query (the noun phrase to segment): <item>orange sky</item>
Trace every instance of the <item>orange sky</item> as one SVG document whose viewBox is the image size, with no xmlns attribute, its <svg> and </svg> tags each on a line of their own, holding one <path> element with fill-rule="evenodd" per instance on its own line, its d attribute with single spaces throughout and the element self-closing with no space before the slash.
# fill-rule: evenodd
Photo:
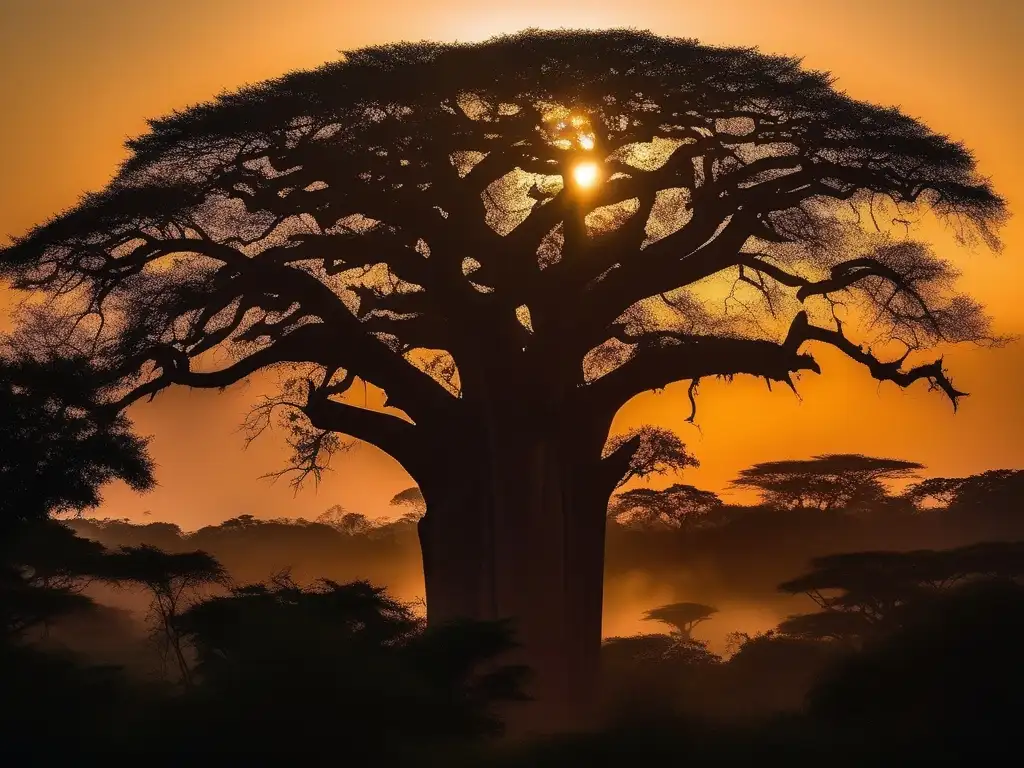
<svg viewBox="0 0 1024 768">
<path fill-rule="evenodd" d="M 965 141 L 1015 213 L 1024 207 L 1024 120 L 1020 41 L 1024 33 L 1024 4 L 1018 0 L 706 0 L 526 1 L 504 4 L 463 0 L 301 0 L 150 0 L 3 0 L 0 4 L 0 97 L 5 117 L 0 126 L 0 233 L 18 233 L 106 182 L 123 155 L 122 140 L 144 130 L 144 118 L 207 99 L 217 92 L 335 58 L 338 50 L 403 39 L 474 40 L 527 27 L 634 27 L 721 44 L 757 45 L 767 52 L 801 55 L 808 66 L 832 71 L 853 97 L 899 106 L 939 131 Z M 687 479 L 716 490 L 751 462 L 835 450 L 895 455 L 925 462 L 934 474 L 963 474 L 993 467 L 1024 467 L 1023 342 L 999 351 L 962 349 L 946 357 L 958 386 L 973 393 L 955 417 L 947 403 L 920 384 L 906 393 L 889 384 L 879 388 L 864 371 L 832 354 L 818 353 L 825 375 L 801 380 L 801 401 L 783 389 L 769 394 L 763 382 L 707 383 L 701 388 L 699 430 L 682 423 L 688 411 L 681 388 L 636 399 L 619 415 L 616 430 L 647 421 L 678 428 L 705 465 Z M 409 483 L 397 465 L 366 447 L 339 458 L 322 485 L 294 495 L 283 482 L 273 486 L 258 476 L 279 467 L 286 453 L 272 434 L 243 452 L 237 427 L 259 384 L 220 394 L 173 391 L 131 412 L 143 432 L 153 434 L 160 488 L 141 498 L 121 488 L 111 488 L 103 515 L 179 521 L 187 529 L 243 513 L 270 516 L 314 516 L 335 502 L 372 515 L 387 514 L 387 499 Z M 958 253 L 965 287 L 987 304 L 1002 333 L 1023 333 L 1024 223 L 1019 216 L 1006 227 L 1004 253 Z"/>
</svg>

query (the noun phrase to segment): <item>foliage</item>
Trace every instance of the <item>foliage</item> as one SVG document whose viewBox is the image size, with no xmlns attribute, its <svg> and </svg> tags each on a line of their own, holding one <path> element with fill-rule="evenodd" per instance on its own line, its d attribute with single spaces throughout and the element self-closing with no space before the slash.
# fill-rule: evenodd
<svg viewBox="0 0 1024 768">
<path fill-rule="evenodd" d="M 60 617 L 93 607 L 93 600 L 82 593 L 91 581 L 105 573 L 107 566 L 107 552 L 101 544 L 78 536 L 66 526 L 53 520 L 35 520 L 24 522 L 12 531 L 4 542 L 6 558 L 0 565 L 0 644 L 8 644 L 49 626 Z"/>
<path fill-rule="evenodd" d="M 931 743 L 938 749 L 956 747 L 973 751 L 980 744 L 1003 741 L 1006 721 L 1021 711 L 1024 669 L 1019 657 L 1019 628 L 1024 617 L 1024 588 L 1020 583 L 1001 579 L 962 584 L 944 595 L 928 610 L 919 613 L 900 630 L 871 642 L 862 653 L 852 656 L 819 683 L 811 695 L 812 710 L 827 719 L 874 732 L 876 737 L 909 744 Z"/>
<path fill-rule="evenodd" d="M 426 502 L 420 489 L 414 486 L 406 489 L 394 495 L 390 501 L 390 505 L 408 510 L 403 514 L 401 519 L 409 521 L 417 521 L 425 515 L 426 511 Z"/>
<path fill-rule="evenodd" d="M 759 492 L 765 504 L 784 508 L 807 507 L 824 510 L 839 509 L 877 505 L 889 496 L 883 482 L 913 476 L 924 465 L 902 460 L 869 457 L 857 454 L 832 454 L 817 456 L 808 460 L 790 460 L 763 462 L 742 471 L 732 483 L 734 487 L 752 489 Z"/>
<path fill-rule="evenodd" d="M 908 489 L 907 496 L 917 502 L 933 500 L 947 507 L 964 504 L 990 503 L 1001 501 L 1008 496 L 1019 500 L 1021 491 L 1024 486 L 1024 470 L 991 470 L 972 476 L 960 478 L 930 478 L 915 484 Z"/>
<path fill-rule="evenodd" d="M 610 457 L 625 451 L 629 457 L 629 462 L 616 487 L 621 487 L 634 478 L 646 478 L 653 475 L 662 475 L 672 472 L 680 472 L 689 467 L 699 467 L 699 461 L 687 450 L 685 445 L 676 433 L 666 429 L 650 426 L 642 426 L 610 438 L 604 450 L 605 454 Z"/>
<path fill-rule="evenodd" d="M 678 528 L 693 524 L 698 524 L 709 515 L 722 509 L 723 503 L 716 493 L 699 489 L 691 485 L 677 483 L 661 490 L 638 488 L 620 492 L 613 497 L 609 505 L 609 518 L 622 525 L 643 528 L 667 527 Z"/>
<path fill-rule="evenodd" d="M 158 641 L 162 650 L 173 658 L 183 684 L 191 684 L 192 676 L 177 620 L 187 608 L 202 597 L 203 590 L 215 586 L 224 586 L 228 580 L 227 572 L 215 558 L 202 551 L 171 553 L 144 544 L 137 546 L 124 546 L 107 558 L 105 576 L 108 581 L 118 584 L 130 584 L 143 588 L 151 598 L 149 619 L 152 623 L 154 636 Z"/>
<path fill-rule="evenodd" d="M 897 111 L 858 102 L 835 89 L 828 74 L 800 69 L 799 60 L 625 30 L 528 32 L 473 45 L 403 44 L 349 51 L 341 61 L 253 86 L 152 122 L 150 133 L 128 142 L 132 155 L 109 186 L 0 251 L 0 276 L 52 298 L 45 319 L 25 325 L 22 337 L 37 348 L 59 335 L 63 350 L 89 347 L 111 379 L 118 408 L 175 384 L 220 388 L 269 366 L 291 366 L 297 387 L 282 394 L 302 474 L 320 473 L 319 452 L 339 449 L 335 432 L 372 442 L 396 457 L 419 480 L 430 480 L 452 463 L 438 447 L 479 452 L 468 426 L 499 393 L 519 427 L 581 418 L 603 424 L 632 396 L 677 381 L 691 381 L 691 400 L 701 378 L 743 374 L 792 385 L 794 373 L 820 370 L 804 344 L 832 345 L 881 380 L 904 386 L 926 380 L 956 403 L 960 396 L 938 361 L 903 368 L 909 354 L 940 343 L 988 339 L 987 321 L 975 302 L 954 290 L 955 269 L 922 245 L 870 229 L 867 220 L 907 222 L 915 209 L 954 221 L 959 236 L 995 245 L 1006 208 L 963 147 Z M 384 390 L 395 411 L 369 412 L 343 399 L 360 382 Z M 866 341 L 906 348 L 903 356 L 885 361 L 846 334 L 858 326 Z M 201 372 L 192 362 L 220 348 L 233 363 Z M 589 189 L 573 181 L 582 162 L 593 163 L 600 183 Z"/>
<path fill-rule="evenodd" d="M 522 672 L 517 666 L 493 665 L 496 658 L 513 647 L 507 626 L 470 624 L 426 630 L 410 609 L 364 581 L 342 584 L 324 580 L 302 588 L 283 573 L 265 584 L 248 585 L 192 606 L 177 619 L 177 627 L 196 646 L 199 702 L 213 722 L 206 726 L 215 742 L 226 743 L 266 724 L 272 731 L 274 722 L 288 722 L 288 738 L 298 741 L 322 737 L 325 727 L 344 734 L 350 747 L 407 739 L 416 744 L 493 733 L 498 726 L 492 708 L 497 702 L 519 699 Z M 261 742 L 283 747 L 270 732 L 258 736 Z M 279 702 L 295 702 L 296 710 L 280 712 Z"/>
<path fill-rule="evenodd" d="M 373 523 L 362 513 L 349 512 L 339 505 L 335 505 L 316 518 L 315 522 L 330 526 L 343 533 L 350 535 L 365 534 L 373 528 Z"/>
<path fill-rule="evenodd" d="M 791 617 L 780 625 L 780 631 L 799 637 L 818 639 L 863 639 L 890 632 L 903 625 L 920 610 L 952 587 L 981 578 L 1019 578 L 1024 575 L 1024 543 L 991 542 L 938 551 L 925 550 L 910 552 L 864 552 L 827 556 L 813 560 L 811 572 L 780 585 L 781 590 L 790 593 L 806 593 L 823 609 L 821 613 Z"/>
<path fill-rule="evenodd" d="M 644 616 L 644 620 L 662 622 L 673 628 L 674 632 L 684 638 L 689 639 L 693 629 L 697 624 L 709 620 L 718 610 L 713 607 L 696 603 L 681 602 L 661 606 L 647 611 Z"/>
<path fill-rule="evenodd" d="M 134 435 L 128 419 L 102 408 L 103 395 L 98 388 L 98 374 L 85 357 L 50 357 L 38 362 L 13 352 L 0 356 L 0 525 L 4 534 L 20 521 L 41 520 L 52 514 L 96 507 L 100 502 L 99 488 L 117 478 L 139 492 L 153 486 L 152 463 L 147 454 L 147 441 Z"/>
</svg>

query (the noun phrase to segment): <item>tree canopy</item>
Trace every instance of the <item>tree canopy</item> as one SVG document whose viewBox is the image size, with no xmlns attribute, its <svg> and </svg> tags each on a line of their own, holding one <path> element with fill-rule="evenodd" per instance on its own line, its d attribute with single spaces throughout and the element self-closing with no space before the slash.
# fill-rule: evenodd
<svg viewBox="0 0 1024 768">
<path fill-rule="evenodd" d="M 877 458 L 856 454 L 829 454 L 802 460 L 786 460 L 762 462 L 743 470 L 732 483 L 734 487 L 752 489 L 759 492 L 764 503 L 783 508 L 811 507 L 825 510 L 877 504 L 889 495 L 883 481 L 912 477 L 924 466 L 915 462 L 896 459 Z"/>
<path fill-rule="evenodd" d="M 954 587 L 981 580 L 1012 580 L 1024 575 L 1024 546 L 1019 542 L 986 542 L 944 550 L 854 552 L 815 558 L 808 573 L 779 585 L 779 590 L 792 594 L 805 593 L 822 608 L 821 612 L 790 617 L 779 626 L 780 631 L 793 636 L 816 639 L 838 639 L 863 638 L 900 627 L 917 614 L 912 612 Z"/>
<path fill-rule="evenodd" d="M 924 381 L 956 404 L 963 395 L 928 348 L 991 338 L 988 320 L 977 302 L 957 291 L 953 264 L 910 236 L 912 225 L 927 215 L 947 221 L 961 239 L 995 246 L 1006 208 L 964 147 L 898 111 L 855 101 L 836 89 L 829 75 L 804 69 L 796 59 L 625 30 L 523 32 L 474 45 L 396 44 L 346 52 L 340 61 L 242 89 L 150 123 L 150 132 L 127 143 L 131 154 L 109 186 L 0 250 L 0 276 L 41 299 L 19 328 L 23 349 L 90 356 L 103 376 L 103 399 L 118 410 L 173 385 L 224 388 L 266 369 L 281 369 L 281 391 L 256 407 L 249 425 L 255 435 L 280 417 L 301 478 L 318 475 L 345 435 L 374 444 L 402 464 L 423 492 L 428 511 L 418 525 L 431 619 L 512 617 L 535 675 L 536 723 L 550 728 L 556 715 L 583 712 L 599 658 L 603 537 L 608 497 L 638 467 L 687 465 L 682 443 L 656 431 L 607 440 L 616 411 L 638 394 L 688 380 L 693 421 L 699 383 L 708 377 L 754 376 L 795 387 L 794 375 L 821 371 L 810 345 L 833 346 L 878 380 L 906 387 Z M 385 397 L 377 410 L 359 397 L 371 389 Z"/>
<path fill-rule="evenodd" d="M 1018 506 L 1024 493 L 1024 470 L 1003 469 L 986 471 L 979 474 L 966 477 L 952 478 L 937 477 L 924 480 L 909 487 L 906 496 L 917 505 L 936 503 L 950 510 L 970 509 L 986 506 Z"/>
<path fill-rule="evenodd" d="M 118 478 L 137 490 L 146 490 L 153 484 L 153 466 L 147 452 L 147 441 L 133 434 L 128 419 L 103 407 L 102 396 L 97 390 L 98 373 L 84 357 L 34 359 L 9 351 L 0 354 L 0 527 L 14 526 L 20 521 L 39 521 L 52 514 L 96 507 L 100 501 L 100 487 Z"/>
<path fill-rule="evenodd" d="M 658 621 L 669 625 L 680 635 L 689 639 L 693 629 L 698 623 L 709 620 L 718 610 L 711 606 L 695 603 L 682 602 L 665 605 L 650 610 L 645 613 L 644 619 L 650 621 Z"/>
<path fill-rule="evenodd" d="M 55 298 L 47 325 L 33 327 L 53 347 L 92 352 L 111 377 L 110 397 L 122 407 L 173 384 L 222 388 L 270 365 L 300 366 L 281 403 L 305 415 L 313 438 L 297 439 L 301 456 L 338 446 L 324 435 L 340 432 L 378 444 L 417 475 L 426 460 L 423 438 L 473 404 L 472 393 L 498 377 L 542 418 L 558 412 L 565 390 L 581 390 L 580 410 L 611 413 L 636 393 L 688 380 L 742 374 L 792 384 L 792 374 L 820 369 L 804 344 L 827 343 L 866 367 L 874 378 L 904 386 L 925 380 L 956 402 L 960 395 L 938 361 L 906 365 L 909 355 L 936 343 L 984 339 L 988 323 L 975 302 L 952 289 L 956 270 L 927 247 L 897 235 L 918 211 L 952 220 L 960 235 L 994 244 L 1005 205 L 977 171 L 970 151 L 897 111 L 849 99 L 823 73 L 803 70 L 796 59 L 618 30 L 601 32 L 528 32 L 473 45 L 395 44 L 347 52 L 340 61 L 249 87 L 150 123 L 150 132 L 129 142 L 131 156 L 108 188 L 26 234 L 0 253 L 0 274 L 21 288 L 43 290 Z M 386 392 L 387 413 L 358 408 L 343 396 L 360 380 Z M 885 360 L 861 342 L 897 342 L 902 353 Z"/>
<path fill-rule="evenodd" d="M 609 517 L 619 523 L 630 527 L 649 528 L 663 527 L 676 528 L 700 521 L 711 513 L 720 510 L 723 506 L 721 499 L 713 492 L 699 489 L 691 485 L 678 483 L 661 490 L 646 488 L 636 488 L 621 492 L 614 496 L 609 506 Z"/>
</svg>

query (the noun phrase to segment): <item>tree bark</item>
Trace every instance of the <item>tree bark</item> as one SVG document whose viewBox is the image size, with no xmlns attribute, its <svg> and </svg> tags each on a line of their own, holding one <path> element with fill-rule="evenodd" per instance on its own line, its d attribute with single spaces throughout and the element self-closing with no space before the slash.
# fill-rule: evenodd
<svg viewBox="0 0 1024 768">
<path fill-rule="evenodd" d="M 588 723 L 599 667 L 606 498 L 592 488 L 587 476 L 587 452 L 569 431 L 512 417 L 490 424 L 445 481 L 422 487 L 428 508 L 419 528 L 425 575 L 428 621 L 432 624 L 463 618 L 483 620 L 512 619 L 520 649 L 508 660 L 529 665 L 533 673 L 527 691 L 534 703 L 510 707 L 503 715 L 510 732 L 520 735 L 569 729 Z"/>
</svg>

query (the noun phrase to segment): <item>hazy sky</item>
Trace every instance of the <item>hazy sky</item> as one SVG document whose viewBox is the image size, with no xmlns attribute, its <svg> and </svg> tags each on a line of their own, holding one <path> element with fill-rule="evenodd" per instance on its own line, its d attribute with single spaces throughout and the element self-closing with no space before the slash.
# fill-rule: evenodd
<svg viewBox="0 0 1024 768">
<path fill-rule="evenodd" d="M 123 156 L 122 140 L 145 130 L 145 120 L 251 82 L 336 59 L 339 50 L 404 39 L 475 40 L 528 27 L 633 27 L 720 44 L 755 45 L 768 52 L 800 55 L 807 66 L 834 72 L 841 88 L 856 98 L 896 105 L 940 131 L 968 143 L 1014 213 L 1024 207 L 1024 89 L 1021 76 L 1024 3 L 1012 0 L 725 0 L 519 1 L 507 4 L 458 0 L 291 0 L 0 0 L 0 169 L 0 233 L 16 234 L 105 184 Z M 825 374 L 799 381 L 800 400 L 783 388 L 769 394 L 763 382 L 707 383 L 701 388 L 699 430 L 686 424 L 685 386 L 638 398 L 621 412 L 616 430 L 647 421 L 678 429 L 704 464 L 687 481 L 718 490 L 742 467 L 759 460 L 837 451 L 896 455 L 927 463 L 933 474 L 964 474 L 994 467 L 1024 467 L 1024 342 L 999 350 L 959 349 L 946 357 L 957 386 L 972 393 L 956 416 L 944 400 L 921 383 L 905 393 L 892 385 L 878 387 L 863 370 L 833 354 L 817 353 Z M 261 384 L 257 382 L 222 394 L 173 391 L 131 411 L 142 432 L 153 435 L 160 489 L 140 498 L 120 487 L 109 491 L 104 515 L 179 521 L 186 529 L 246 512 L 262 516 L 313 516 L 335 503 L 374 515 L 386 513 L 389 496 L 409 484 L 401 468 L 374 450 L 361 447 L 338 459 L 322 485 L 294 496 L 283 482 L 273 486 L 258 476 L 281 466 L 286 452 L 273 434 L 243 452 L 237 426 Z M 1024 333 L 1023 263 L 1024 223 L 1018 215 L 1004 231 L 1004 253 L 957 252 L 964 287 L 986 303 L 1001 333 Z"/>
</svg>

